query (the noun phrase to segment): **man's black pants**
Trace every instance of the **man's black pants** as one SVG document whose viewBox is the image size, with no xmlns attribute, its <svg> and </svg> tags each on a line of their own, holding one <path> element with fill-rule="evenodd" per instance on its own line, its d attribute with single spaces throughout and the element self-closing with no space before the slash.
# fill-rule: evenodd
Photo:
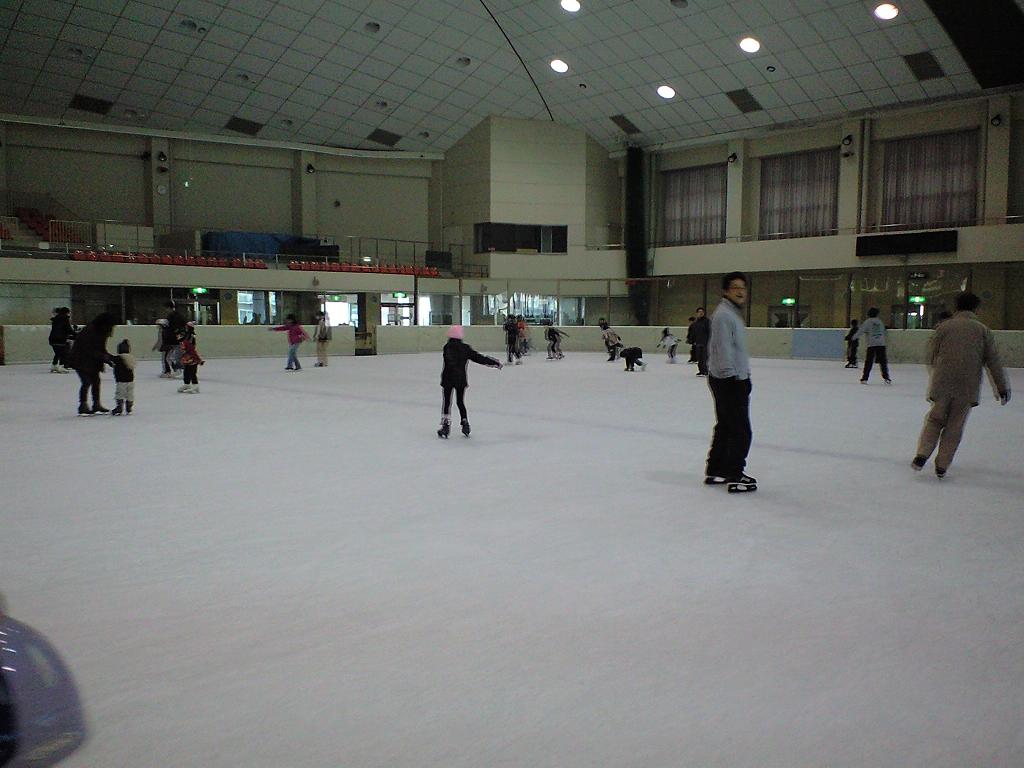
<svg viewBox="0 0 1024 768">
<path fill-rule="evenodd" d="M 708 373 L 707 364 L 707 349 L 706 345 L 700 344 L 695 344 L 692 348 L 692 353 L 698 365 L 698 373 L 705 375 Z"/>
<path fill-rule="evenodd" d="M 100 376 L 99 372 L 85 371 L 77 370 L 80 380 L 79 401 L 80 405 L 86 405 L 89 393 L 91 389 L 93 406 L 100 404 Z"/>
<path fill-rule="evenodd" d="M 721 379 L 709 376 L 708 381 L 714 399 L 716 420 L 706 468 L 706 475 L 729 478 L 738 477 L 743 474 L 752 438 L 752 432 L 749 417 L 749 403 L 752 386 L 750 379 L 741 380 L 734 378 Z"/>
<path fill-rule="evenodd" d="M 890 378 L 887 359 L 886 346 L 869 346 L 866 351 L 865 360 L 861 381 L 868 381 L 872 369 L 873 363 L 877 360 L 882 372 L 883 379 L 887 380 Z"/>
</svg>

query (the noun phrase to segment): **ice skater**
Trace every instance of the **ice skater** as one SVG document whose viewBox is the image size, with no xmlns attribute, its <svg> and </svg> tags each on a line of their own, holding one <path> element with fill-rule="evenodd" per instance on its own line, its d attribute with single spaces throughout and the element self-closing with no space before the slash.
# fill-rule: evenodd
<svg viewBox="0 0 1024 768">
<path fill-rule="evenodd" d="M 507 363 L 512 364 L 514 356 L 516 366 L 522 363 L 519 345 L 519 327 L 515 316 L 509 316 L 504 323 L 503 328 L 506 338 L 506 343 Z"/>
<path fill-rule="evenodd" d="M 116 323 L 112 314 L 104 312 L 98 315 L 79 333 L 68 357 L 68 365 L 78 373 L 80 380 L 78 416 L 89 416 L 98 413 L 109 413 L 109 409 L 103 406 L 100 399 L 101 395 L 100 374 L 105 364 L 112 364 L 112 358 L 106 349 L 106 342 L 112 336 Z M 90 392 L 92 397 L 92 408 L 87 405 Z"/>
<path fill-rule="evenodd" d="M 558 329 L 553 326 L 549 326 L 545 332 L 545 337 L 548 343 L 547 348 L 547 359 L 563 359 L 564 356 L 561 350 L 561 339 L 570 335 Z"/>
<path fill-rule="evenodd" d="M 856 341 L 863 335 L 867 340 L 867 348 L 862 376 L 860 380 L 862 384 L 867 384 L 869 379 L 873 364 L 877 360 L 882 372 L 884 384 L 892 384 L 889 373 L 886 348 L 886 329 L 884 323 L 878 318 L 879 312 L 878 308 L 873 307 L 868 310 L 868 318 L 855 333 L 852 340 Z"/>
<path fill-rule="evenodd" d="M 461 420 L 461 429 L 464 436 L 469 437 L 471 431 L 464 399 L 464 394 L 468 384 L 466 369 L 469 360 L 490 367 L 501 369 L 502 365 L 499 360 L 480 354 L 463 341 L 463 326 L 456 325 L 450 328 L 447 335 L 448 340 L 443 349 L 443 368 L 441 376 L 441 384 L 443 391 L 442 416 L 440 427 L 437 432 L 438 437 L 447 439 L 450 432 L 450 410 L 452 394 L 454 393 Z"/>
<path fill-rule="evenodd" d="M 643 372 L 646 368 L 646 364 L 642 359 L 643 352 L 641 348 L 637 347 L 628 347 L 622 349 L 619 353 L 620 358 L 625 361 L 625 372 L 635 372 L 634 366 L 638 364 Z"/>
<path fill-rule="evenodd" d="M 742 312 L 747 296 L 747 280 L 742 272 L 733 272 L 724 276 L 722 283 L 723 299 L 712 315 L 707 361 L 709 373 L 708 381 L 714 400 L 716 422 L 706 466 L 705 484 L 712 485 L 726 484 L 730 493 L 756 491 L 758 482 L 744 472 L 752 437 L 749 415 L 749 403 L 752 388 L 746 338 L 746 329 Z"/>
<path fill-rule="evenodd" d="M 112 357 L 114 377 L 116 383 L 115 392 L 116 405 L 111 412 L 111 416 L 118 416 L 123 413 L 131 415 L 134 404 L 134 371 L 136 367 L 135 357 L 131 353 L 131 348 L 129 339 L 124 339 L 118 344 L 117 354 Z"/>
<path fill-rule="evenodd" d="M 853 318 L 850 323 L 850 329 L 844 339 L 847 345 L 846 350 L 847 364 L 843 367 L 856 369 L 858 367 L 857 356 L 859 341 L 856 337 L 859 329 L 859 321 Z"/>
<path fill-rule="evenodd" d="M 317 324 L 313 336 L 316 342 L 316 347 L 317 361 L 314 367 L 326 367 L 328 363 L 327 347 L 332 338 L 332 330 L 328 320 L 327 315 L 323 312 L 318 312 L 315 316 Z"/>
<path fill-rule="evenodd" d="M 623 346 L 620 336 L 611 328 L 609 324 L 604 318 L 600 318 L 598 324 L 602 331 L 602 338 L 609 356 L 607 362 L 611 362 L 615 360 Z"/>
<path fill-rule="evenodd" d="M 940 478 L 945 476 L 960 442 L 966 422 L 972 408 L 978 405 L 982 368 L 987 368 L 998 401 L 1004 406 L 1010 401 L 1011 391 L 991 332 L 974 314 L 981 300 L 974 294 L 964 292 L 956 297 L 956 313 L 936 327 L 929 341 L 926 359 L 930 369 L 930 380 L 927 398 L 932 403 L 920 435 L 916 455 L 912 462 L 913 469 L 920 472 L 938 445 L 935 461 L 935 473 Z"/>
<path fill-rule="evenodd" d="M 676 352 L 677 348 L 681 340 L 670 332 L 670 329 L 666 327 L 663 330 L 661 338 L 656 347 L 666 348 L 667 358 L 666 362 L 673 364 L 677 363 Z"/>
<path fill-rule="evenodd" d="M 269 330 L 277 332 L 287 332 L 288 336 L 288 354 L 285 371 L 297 371 L 302 369 L 297 356 L 298 350 L 302 342 L 310 338 L 303 328 L 298 322 L 294 314 L 288 314 L 284 325 L 271 327 Z"/>
<path fill-rule="evenodd" d="M 48 341 L 54 353 L 49 372 L 66 374 L 70 372 L 66 360 L 69 341 L 75 339 L 75 331 L 70 319 L 70 309 L 66 307 L 58 307 L 53 310 L 54 314 L 51 319 L 51 329 Z"/>
<path fill-rule="evenodd" d="M 698 367 L 697 376 L 706 377 L 708 373 L 708 347 L 711 331 L 711 325 L 703 307 L 697 307 L 696 312 L 696 318 L 691 328 L 691 337 L 693 355 Z"/>
<path fill-rule="evenodd" d="M 197 340 L 193 321 L 186 324 L 186 334 L 180 345 L 182 354 L 180 359 L 183 370 L 183 386 L 178 389 L 178 393 L 196 394 L 200 393 L 197 371 L 199 366 L 206 363 L 199 354 L 197 348 Z"/>
</svg>

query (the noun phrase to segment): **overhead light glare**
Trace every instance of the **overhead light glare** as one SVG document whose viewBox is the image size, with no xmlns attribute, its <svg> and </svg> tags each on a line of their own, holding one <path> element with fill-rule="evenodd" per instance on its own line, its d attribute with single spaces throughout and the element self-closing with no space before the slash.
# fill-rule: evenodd
<svg viewBox="0 0 1024 768">
<path fill-rule="evenodd" d="M 898 7 L 890 3 L 882 3 L 875 8 L 874 15 L 881 20 L 891 20 L 897 17 L 899 13 Z"/>
<path fill-rule="evenodd" d="M 761 46 L 759 41 L 751 37 L 746 37 L 739 42 L 739 47 L 744 51 L 748 53 L 755 53 L 759 51 Z"/>
<path fill-rule="evenodd" d="M 573 13 L 578 12 L 581 8 L 581 4 L 576 0 L 561 0 L 560 4 L 562 8 L 568 12 Z"/>
<path fill-rule="evenodd" d="M 559 59 L 555 59 L 550 62 L 551 68 L 555 71 L 559 73 L 564 73 L 568 71 L 569 67 L 565 62 Z"/>
<path fill-rule="evenodd" d="M 657 92 L 659 96 L 665 99 L 670 99 L 674 98 L 676 94 L 675 90 L 671 87 L 667 85 L 662 85 L 657 88 Z"/>
</svg>

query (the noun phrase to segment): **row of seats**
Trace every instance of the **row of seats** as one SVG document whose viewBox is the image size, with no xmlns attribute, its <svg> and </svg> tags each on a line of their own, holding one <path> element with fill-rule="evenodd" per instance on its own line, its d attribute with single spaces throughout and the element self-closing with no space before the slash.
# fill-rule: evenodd
<svg viewBox="0 0 1024 768">
<path fill-rule="evenodd" d="M 43 216 L 39 210 L 34 208 L 19 207 L 14 210 L 17 218 L 38 236 L 44 239 L 48 237 L 48 223 L 56 218 L 52 215 Z"/>
<path fill-rule="evenodd" d="M 111 253 L 104 251 L 83 251 L 79 250 L 72 253 L 72 260 L 83 261 L 189 266 L 232 268 L 268 269 L 267 264 L 263 260 L 248 258 L 244 260 L 237 258 L 195 256 L 166 255 L 140 253 L 128 254 L 117 252 Z"/>
<path fill-rule="evenodd" d="M 394 274 L 427 277 L 437 277 L 439 273 L 438 269 L 433 267 L 422 267 L 409 265 L 395 266 L 376 266 L 342 263 L 306 262 L 291 261 L 288 265 L 288 270 L 309 271 L 351 272 Z"/>
</svg>

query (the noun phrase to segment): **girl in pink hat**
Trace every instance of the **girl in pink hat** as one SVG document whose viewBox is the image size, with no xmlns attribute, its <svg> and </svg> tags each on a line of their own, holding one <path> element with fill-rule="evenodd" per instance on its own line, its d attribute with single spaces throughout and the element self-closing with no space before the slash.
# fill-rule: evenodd
<svg viewBox="0 0 1024 768">
<path fill-rule="evenodd" d="M 443 349 L 444 366 L 441 377 L 441 385 L 443 389 L 443 405 L 441 426 L 437 433 L 440 438 L 448 439 L 450 431 L 450 413 L 451 397 L 454 390 L 456 403 L 460 413 L 462 433 L 467 437 L 471 434 L 464 399 L 464 393 L 468 385 L 466 369 L 469 360 L 483 365 L 499 369 L 503 366 L 498 360 L 481 354 L 463 342 L 463 327 L 455 324 L 448 331 L 448 340 Z"/>
</svg>

